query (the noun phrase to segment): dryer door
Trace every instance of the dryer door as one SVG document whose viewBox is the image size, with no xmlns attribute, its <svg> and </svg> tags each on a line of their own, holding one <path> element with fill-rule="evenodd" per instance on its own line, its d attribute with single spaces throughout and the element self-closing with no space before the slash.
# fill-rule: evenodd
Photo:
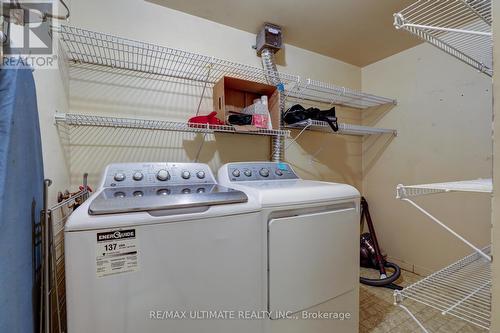
<svg viewBox="0 0 500 333">
<path fill-rule="evenodd" d="M 358 287 L 359 271 L 359 215 L 355 207 L 324 212 L 274 219 L 269 222 L 269 311 L 271 311 L 271 318 L 275 319 L 277 312 L 289 311 L 294 313 L 317 305 Z"/>
</svg>

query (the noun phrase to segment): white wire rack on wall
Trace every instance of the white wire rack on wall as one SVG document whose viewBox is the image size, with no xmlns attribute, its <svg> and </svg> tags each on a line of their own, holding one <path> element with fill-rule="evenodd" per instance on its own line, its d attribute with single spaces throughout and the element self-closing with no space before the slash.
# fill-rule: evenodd
<svg viewBox="0 0 500 333">
<path fill-rule="evenodd" d="M 397 186 L 397 198 L 409 203 L 431 220 L 473 249 L 475 253 L 436 273 L 402 290 L 394 292 L 395 303 L 403 308 L 418 324 L 424 332 L 428 332 L 424 326 L 416 318 L 402 303 L 406 297 L 432 307 L 441 311 L 443 315 L 450 314 L 488 330 L 490 324 L 491 300 L 491 265 L 490 247 L 479 248 L 449 227 L 411 199 L 413 197 L 432 194 L 456 192 L 492 193 L 492 179 L 479 179 L 473 180 L 405 186 L 401 184 Z"/>
<path fill-rule="evenodd" d="M 339 128 L 338 132 L 333 132 L 331 128 L 327 122 L 323 121 L 314 120 L 308 119 L 308 120 L 286 125 L 287 128 L 294 129 L 305 129 L 315 131 L 327 132 L 333 134 L 337 133 L 339 134 L 360 136 L 371 135 L 389 134 L 397 136 L 397 131 L 393 129 L 379 128 L 357 125 L 342 123 L 337 124 Z"/>
<path fill-rule="evenodd" d="M 291 89 L 285 92 L 286 97 L 290 99 L 290 100 L 319 102 L 332 105 L 337 105 L 360 109 L 364 109 L 386 105 L 397 105 L 397 100 L 365 93 L 344 87 L 337 86 L 332 84 L 310 79 L 306 79 L 291 85 Z"/>
<path fill-rule="evenodd" d="M 397 29 L 403 29 L 413 34 L 477 69 L 491 77 L 493 73 L 492 64 L 491 0 L 419 0 L 398 13 L 394 14 L 394 24 Z"/>
<path fill-rule="evenodd" d="M 476 252 L 451 265 L 407 287 L 400 291 L 396 290 L 394 293 L 396 303 L 403 306 L 407 312 L 409 310 L 401 304 L 406 299 L 410 299 L 440 311 L 444 315 L 452 315 L 473 324 L 485 329 L 489 329 L 490 325 L 491 309 L 491 288 L 492 284 L 491 271 L 491 264 Z M 490 248 L 489 246 L 481 250 L 486 254 L 490 254 Z M 423 326 L 424 331 L 428 332 Z"/>
<path fill-rule="evenodd" d="M 328 103 L 361 109 L 396 103 L 394 99 L 386 98 L 360 92 L 309 79 L 303 80 L 299 76 L 280 72 L 279 74 L 268 72 L 262 69 L 225 60 L 166 47 L 75 27 L 62 25 L 58 28 L 61 44 L 66 54 L 65 56 L 72 66 L 89 65 L 100 67 L 104 66 L 119 70 L 131 71 L 142 78 L 152 78 L 169 77 L 202 82 L 212 86 L 224 76 L 264 83 L 277 76 L 283 85 L 284 97 L 306 100 L 311 102 Z"/>
<path fill-rule="evenodd" d="M 104 116 L 66 113 L 56 113 L 55 118 L 56 123 L 71 126 L 87 126 L 98 127 L 121 128 L 141 129 L 198 133 L 213 133 L 217 132 L 247 134 L 256 135 L 279 136 L 289 137 L 290 132 L 287 130 L 279 130 L 263 129 L 250 127 L 237 127 L 229 125 L 216 125 L 158 120 Z"/>
<path fill-rule="evenodd" d="M 144 42 L 123 38 L 116 36 L 70 26 L 61 26 L 59 30 L 61 40 L 70 61 L 77 63 L 90 64 L 115 68 L 138 72 L 140 75 L 149 74 L 153 76 L 166 76 L 181 79 L 206 82 L 214 84 L 225 75 L 247 80 L 266 83 L 266 75 L 275 75 L 275 73 L 267 73 L 262 69 L 257 68 L 211 57 Z M 298 79 L 292 75 L 280 73 L 280 79 L 285 83 L 294 82 Z"/>
<path fill-rule="evenodd" d="M 397 198 L 406 198 L 411 196 L 415 196 L 431 194 L 451 192 L 475 192 L 492 193 L 492 179 L 479 179 L 473 180 L 439 183 L 406 186 L 401 184 L 397 188 Z"/>
</svg>

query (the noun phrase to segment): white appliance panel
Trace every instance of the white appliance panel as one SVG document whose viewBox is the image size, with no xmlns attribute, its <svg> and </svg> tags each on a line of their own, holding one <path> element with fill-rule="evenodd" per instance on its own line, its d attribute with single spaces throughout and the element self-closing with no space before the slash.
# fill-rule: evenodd
<svg viewBox="0 0 500 333">
<path fill-rule="evenodd" d="M 352 259 L 359 256 L 359 226 L 358 215 L 355 208 L 338 210 L 269 220 L 269 310 L 273 312 L 278 311 L 288 311 L 295 312 L 310 308 L 349 291 L 353 289 L 353 284 L 357 284 L 358 274 L 358 263 Z"/>
<path fill-rule="evenodd" d="M 102 277 L 96 277 L 96 234 L 105 230 L 66 232 L 66 262 L 67 280 L 68 331 L 72 333 L 83 333 L 192 332 L 246 332 L 250 333 L 261 332 L 263 323 L 257 320 L 189 320 L 177 319 L 160 320 L 150 318 L 150 311 L 251 310 L 260 311 L 265 305 L 264 281 L 265 257 L 262 235 L 266 230 L 259 221 L 262 217 L 257 213 L 141 226 L 135 227 L 139 254 L 137 271 Z"/>
</svg>

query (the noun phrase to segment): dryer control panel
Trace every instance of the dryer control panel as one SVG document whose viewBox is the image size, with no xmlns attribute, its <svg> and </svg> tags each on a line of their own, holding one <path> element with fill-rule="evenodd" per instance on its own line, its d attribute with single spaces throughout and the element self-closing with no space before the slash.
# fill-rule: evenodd
<svg viewBox="0 0 500 333">
<path fill-rule="evenodd" d="M 226 170 L 229 180 L 233 182 L 250 181 L 281 180 L 300 179 L 298 177 L 289 164 L 280 162 L 251 162 L 247 163 L 243 162 L 244 163 L 229 163 Z"/>
<path fill-rule="evenodd" d="M 210 169 L 206 164 L 198 163 L 120 163 L 118 164 L 112 164 L 107 167 L 104 174 L 101 186 L 106 188 L 148 186 L 177 185 L 216 184 L 216 181 Z"/>
</svg>

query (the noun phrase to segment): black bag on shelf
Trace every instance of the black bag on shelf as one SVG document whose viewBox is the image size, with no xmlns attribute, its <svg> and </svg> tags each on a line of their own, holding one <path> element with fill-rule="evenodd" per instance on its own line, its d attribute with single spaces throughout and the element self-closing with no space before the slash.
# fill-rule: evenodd
<svg viewBox="0 0 500 333">
<path fill-rule="evenodd" d="M 228 116 L 228 123 L 232 125 L 240 125 L 238 126 L 251 125 L 252 123 L 252 115 L 242 114 L 232 114 Z"/>
<path fill-rule="evenodd" d="M 298 104 L 294 105 L 286 111 L 283 117 L 284 121 L 288 124 L 293 124 L 299 122 L 304 121 L 308 119 L 322 121 L 327 122 L 334 132 L 338 132 L 338 124 L 336 115 L 335 110 L 335 106 L 328 110 L 321 110 L 317 108 L 310 108 L 306 109 L 302 106 Z"/>
</svg>

